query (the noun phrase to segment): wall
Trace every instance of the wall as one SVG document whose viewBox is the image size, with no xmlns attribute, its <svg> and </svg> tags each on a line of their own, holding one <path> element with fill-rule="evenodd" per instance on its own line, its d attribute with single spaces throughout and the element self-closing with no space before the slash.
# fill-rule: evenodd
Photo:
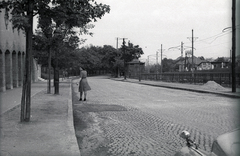
<svg viewBox="0 0 240 156">
<path fill-rule="evenodd" d="M 25 64 L 26 46 L 26 39 L 24 34 L 22 30 L 12 29 L 12 25 L 10 21 L 11 17 L 12 19 L 10 12 L 9 15 L 9 20 L 7 25 L 5 18 L 5 9 L 2 9 L 0 13 L 0 91 L 2 92 L 7 90 L 5 89 L 12 89 L 16 87 L 22 86 L 24 69 Z M 38 80 L 38 66 L 36 60 L 33 60 L 32 71 L 32 81 L 34 82 Z"/>
</svg>

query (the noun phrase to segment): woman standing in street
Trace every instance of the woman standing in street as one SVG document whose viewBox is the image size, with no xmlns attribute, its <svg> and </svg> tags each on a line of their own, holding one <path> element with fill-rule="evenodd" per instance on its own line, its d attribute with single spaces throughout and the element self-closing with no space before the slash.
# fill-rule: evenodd
<svg viewBox="0 0 240 156">
<path fill-rule="evenodd" d="M 78 69 L 80 69 L 80 73 L 79 86 L 79 90 L 78 90 L 80 93 L 80 97 L 79 101 L 82 101 L 82 96 L 84 92 L 84 101 L 86 101 L 87 91 L 91 90 L 91 89 L 88 83 L 87 78 L 87 71 L 85 70 L 81 67 Z"/>
</svg>

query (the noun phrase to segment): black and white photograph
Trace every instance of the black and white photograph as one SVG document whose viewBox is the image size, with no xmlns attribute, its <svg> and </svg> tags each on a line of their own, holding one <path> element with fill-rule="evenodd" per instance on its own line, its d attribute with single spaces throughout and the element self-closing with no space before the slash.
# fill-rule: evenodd
<svg viewBox="0 0 240 156">
<path fill-rule="evenodd" d="M 0 0 L 0 156 L 240 156 L 240 30 L 240 0 Z"/>
</svg>

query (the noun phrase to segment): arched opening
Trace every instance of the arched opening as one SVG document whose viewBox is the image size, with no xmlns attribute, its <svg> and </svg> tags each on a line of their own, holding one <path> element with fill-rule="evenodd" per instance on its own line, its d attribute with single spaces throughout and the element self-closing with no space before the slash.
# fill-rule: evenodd
<svg viewBox="0 0 240 156">
<path fill-rule="evenodd" d="M 11 89 L 13 88 L 12 81 L 12 58 L 11 53 L 7 50 L 5 54 L 5 75 L 6 89 Z"/>
<path fill-rule="evenodd" d="M 22 72 L 23 74 L 22 69 L 22 57 L 21 52 L 18 52 L 18 85 L 21 86 L 22 86 L 22 74 L 23 76 Z"/>
<path fill-rule="evenodd" d="M 13 50 L 12 57 L 12 73 L 13 83 L 13 87 L 18 87 L 18 60 L 17 53 L 14 51 Z"/>
</svg>

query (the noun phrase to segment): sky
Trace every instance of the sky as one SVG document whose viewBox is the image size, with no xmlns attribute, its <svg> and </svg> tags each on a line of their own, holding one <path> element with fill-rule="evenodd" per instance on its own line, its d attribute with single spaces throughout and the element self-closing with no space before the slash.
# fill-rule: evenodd
<svg viewBox="0 0 240 156">
<path fill-rule="evenodd" d="M 156 60 L 156 53 L 159 52 L 159 58 L 162 46 L 163 57 L 175 59 L 181 55 L 180 46 L 182 41 L 185 50 L 191 49 L 192 45 L 191 38 L 194 37 L 194 56 L 203 56 L 206 58 L 230 57 L 231 41 L 231 29 L 224 29 L 230 27 L 231 27 L 231 9 L 232 5 L 230 0 L 95 0 L 99 3 L 110 5 L 111 12 L 106 14 L 100 19 L 92 24 L 96 26 L 90 31 L 93 32 L 93 36 L 79 36 L 88 40 L 82 45 L 79 47 L 92 45 L 97 46 L 110 45 L 116 48 L 117 46 L 117 38 L 127 38 L 126 41 L 129 41 L 135 45 L 139 45 L 145 54 L 141 56 L 140 60 L 144 61 L 148 58 L 152 61 Z M 118 39 L 118 47 L 120 47 L 122 43 L 122 39 Z"/>
</svg>

